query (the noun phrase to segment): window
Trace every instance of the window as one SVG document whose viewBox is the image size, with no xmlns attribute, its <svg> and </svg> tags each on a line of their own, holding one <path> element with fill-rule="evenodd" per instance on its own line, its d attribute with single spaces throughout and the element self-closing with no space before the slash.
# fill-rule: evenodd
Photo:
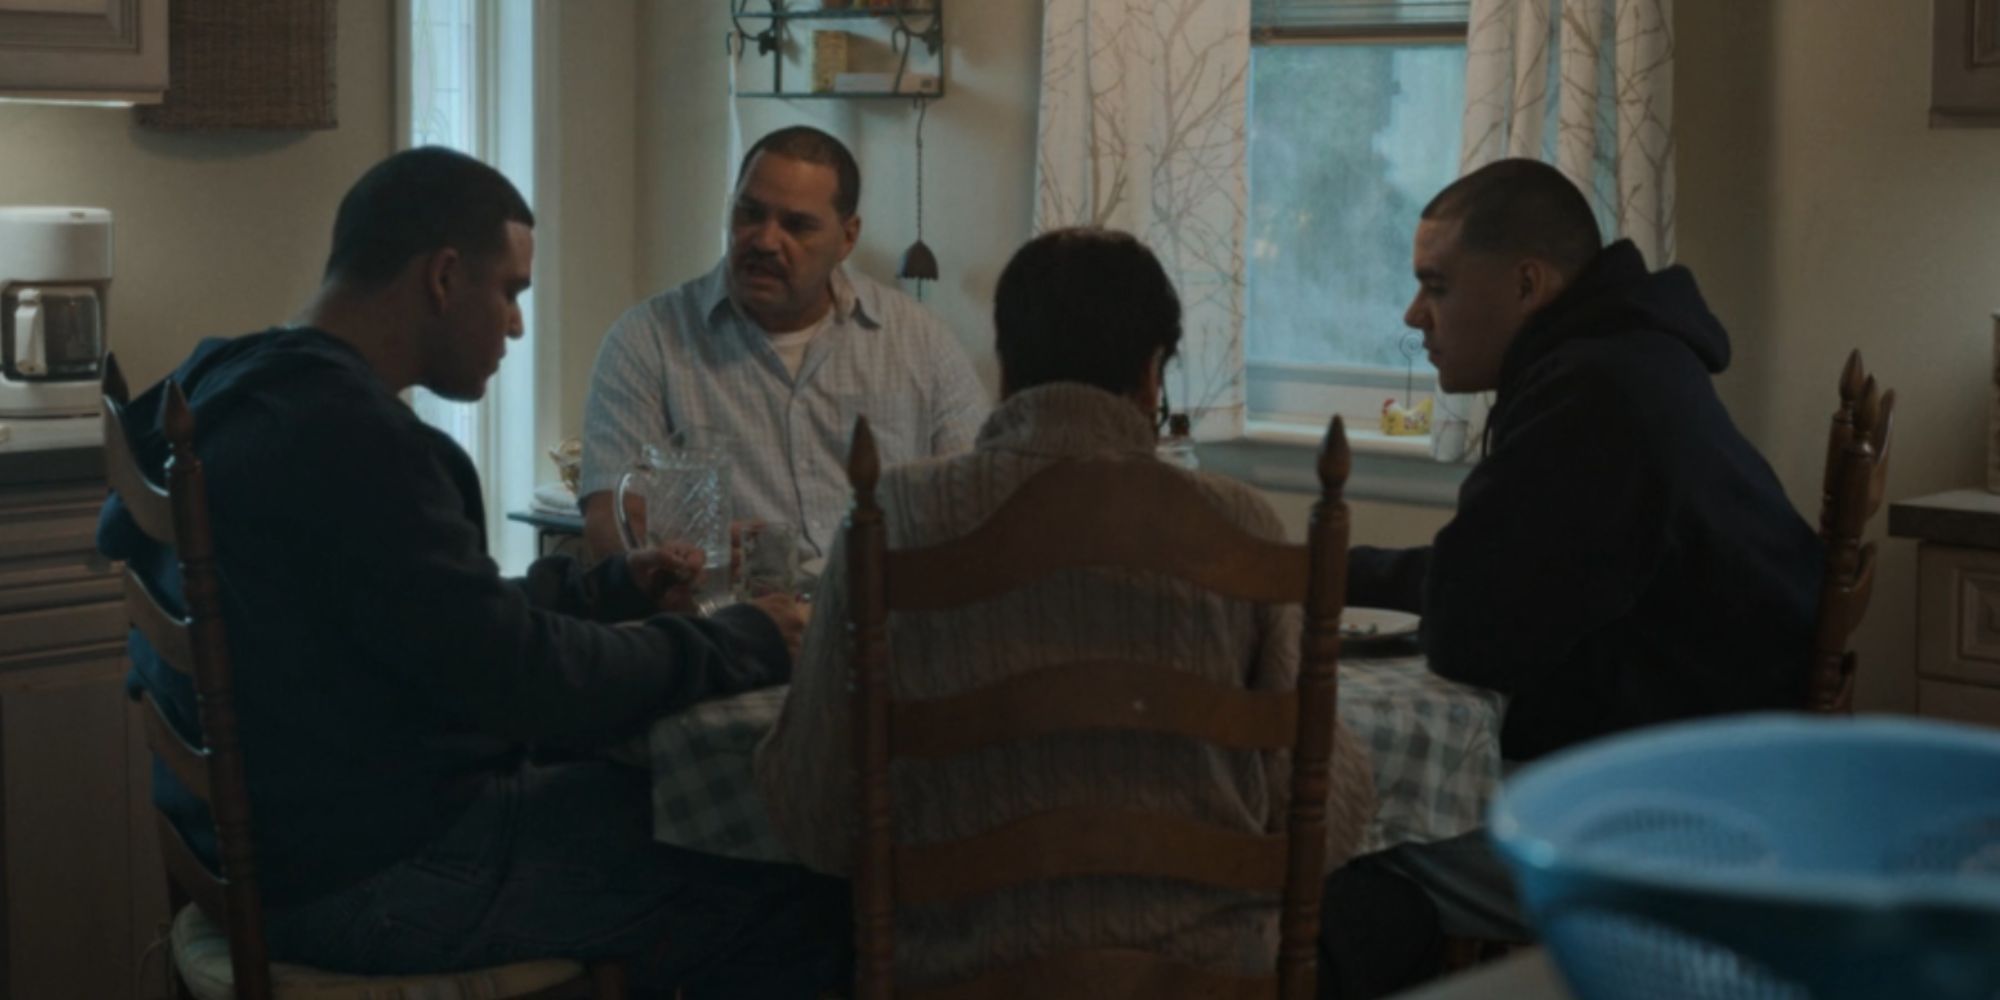
<svg viewBox="0 0 2000 1000">
<path fill-rule="evenodd" d="M 536 122 L 539 0 L 400 0 L 398 10 L 403 27 L 399 95 L 401 146 L 441 145 L 474 155 L 503 172 L 537 210 L 538 229 L 544 238 L 535 263 L 534 286 L 519 299 L 525 329 L 478 403 L 449 402 L 420 387 L 412 391 L 410 403 L 421 418 L 451 436 L 470 455 L 481 477 L 490 554 L 506 572 L 521 572 L 534 555 L 535 540 L 528 526 L 505 521 L 506 511 L 526 507 L 534 489 L 540 440 L 554 440 L 545 424 L 553 414 L 538 411 L 541 386 L 555 386 L 554 345 L 538 345 L 538 316 L 550 297 L 544 278 L 550 210 L 537 202 Z"/>
<path fill-rule="evenodd" d="M 1260 0 L 1252 7 L 1255 31 L 1251 66 L 1245 346 L 1251 423 L 1313 424 L 1338 411 L 1358 430 L 1374 429 L 1385 398 L 1420 400 L 1431 392 L 1433 375 L 1417 334 L 1401 322 L 1414 289 L 1409 262 L 1415 222 L 1425 202 L 1457 175 L 1465 84 L 1464 3 L 1328 0 Z"/>
</svg>

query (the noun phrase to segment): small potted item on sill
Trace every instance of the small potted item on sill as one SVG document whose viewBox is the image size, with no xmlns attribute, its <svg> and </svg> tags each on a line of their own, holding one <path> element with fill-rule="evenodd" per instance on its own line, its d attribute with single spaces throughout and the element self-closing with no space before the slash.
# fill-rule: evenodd
<svg viewBox="0 0 2000 1000">
<path fill-rule="evenodd" d="M 1380 426 L 1381 433 L 1387 436 L 1420 436 L 1430 433 L 1434 397 L 1427 396 L 1413 406 L 1399 405 L 1393 397 L 1386 400 L 1383 405 Z"/>
</svg>

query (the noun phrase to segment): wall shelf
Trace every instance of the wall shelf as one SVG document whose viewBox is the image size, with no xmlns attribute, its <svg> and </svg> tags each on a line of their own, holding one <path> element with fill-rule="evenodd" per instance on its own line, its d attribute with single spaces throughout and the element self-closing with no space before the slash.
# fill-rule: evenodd
<svg viewBox="0 0 2000 1000">
<path fill-rule="evenodd" d="M 732 26 L 725 39 L 726 50 L 740 60 L 754 45 L 758 59 L 769 56 L 770 88 L 735 92 L 735 97 L 780 99 L 899 98 L 922 101 L 944 96 L 946 85 L 942 56 L 944 41 L 944 0 L 901 0 L 893 5 L 828 8 L 807 5 L 815 0 L 730 0 Z M 787 43 L 795 37 L 790 25 L 802 22 L 861 22 L 887 26 L 895 64 L 888 89 L 854 90 L 788 90 L 785 86 Z M 911 52 L 921 43 L 934 68 L 935 89 L 905 90 L 904 81 L 912 77 Z"/>
</svg>

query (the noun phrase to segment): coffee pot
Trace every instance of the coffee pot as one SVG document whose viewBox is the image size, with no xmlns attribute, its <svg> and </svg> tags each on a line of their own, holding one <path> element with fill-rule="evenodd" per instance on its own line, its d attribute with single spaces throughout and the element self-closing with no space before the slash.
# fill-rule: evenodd
<svg viewBox="0 0 2000 1000">
<path fill-rule="evenodd" d="M 21 206 L 0 206 L 0 417 L 21 418 L 89 416 L 98 413 L 99 387 L 107 346 L 105 324 L 112 267 L 111 214 L 100 208 Z"/>
</svg>

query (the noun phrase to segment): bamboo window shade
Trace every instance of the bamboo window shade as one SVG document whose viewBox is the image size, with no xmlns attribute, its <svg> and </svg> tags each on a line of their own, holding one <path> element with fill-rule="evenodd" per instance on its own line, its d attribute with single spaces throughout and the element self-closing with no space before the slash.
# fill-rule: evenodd
<svg viewBox="0 0 2000 1000">
<path fill-rule="evenodd" d="M 172 0 L 169 22 L 169 84 L 163 103 L 138 109 L 141 125 L 161 130 L 307 130 L 336 128 L 336 0 Z"/>
</svg>

